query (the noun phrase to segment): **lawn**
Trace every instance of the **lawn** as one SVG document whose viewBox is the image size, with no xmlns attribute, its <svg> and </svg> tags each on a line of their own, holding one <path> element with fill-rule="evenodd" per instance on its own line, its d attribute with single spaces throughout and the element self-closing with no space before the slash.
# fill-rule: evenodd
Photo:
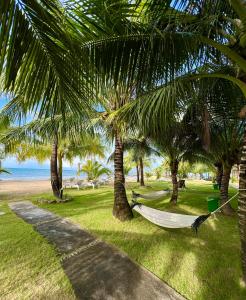
<svg viewBox="0 0 246 300">
<path fill-rule="evenodd" d="M 33 230 L 31 226 L 15 216 L 8 207 L 6 202 L 0 204 L 0 210 L 5 212 L 5 215 L 0 216 L 0 299 L 20 300 L 21 299 L 60 299 L 69 300 L 75 298 L 71 285 L 61 267 L 54 248 L 43 238 Z"/>
<path fill-rule="evenodd" d="M 241 282 L 240 247 L 238 230 L 237 217 L 229 217 L 219 216 L 210 220 L 203 224 L 197 236 L 191 229 L 164 229 L 153 225 L 135 213 L 135 218 L 129 222 L 122 223 L 112 217 L 113 192 L 111 187 L 103 187 L 99 189 L 81 191 L 67 190 L 67 194 L 72 197 L 72 201 L 62 204 L 39 205 L 58 214 L 68 218 L 102 239 L 114 245 L 129 255 L 132 259 L 145 267 L 189 299 L 246 299 L 246 291 Z M 1 249 L 5 250 L 4 260 L 0 262 L 0 290 L 9 293 L 9 299 L 21 299 L 30 297 L 29 288 L 37 297 L 41 295 L 46 299 L 50 292 L 62 299 L 74 298 L 70 287 L 61 269 L 53 248 L 41 237 L 33 231 L 30 225 L 26 224 L 14 216 L 5 205 L 0 209 L 8 211 L 6 215 L 0 217 L 0 222 L 6 226 L 1 226 Z M 168 202 L 168 197 L 158 200 L 148 202 L 149 206 L 176 212 L 191 214 L 202 214 L 207 212 L 206 197 L 219 193 L 211 189 L 211 183 L 204 183 L 189 182 L 187 191 L 181 192 L 177 208 L 172 208 Z M 149 187 L 140 189 L 134 184 L 128 184 L 129 198 L 132 187 L 137 191 L 146 192 L 166 188 L 168 183 L 156 182 L 151 182 Z M 30 196 L 34 203 L 40 198 L 51 198 L 49 194 Z M 229 193 L 234 194 L 235 190 L 231 189 Z M 236 200 L 232 204 L 236 207 Z"/>
<path fill-rule="evenodd" d="M 63 204 L 53 204 L 41 206 L 70 219 L 99 237 L 126 252 L 132 259 L 145 267 L 189 299 L 246 299 L 246 291 L 241 282 L 240 247 L 237 221 L 237 217 L 231 217 L 219 216 L 215 218 L 210 218 L 200 229 L 197 236 L 191 229 L 164 229 L 153 225 L 135 213 L 135 218 L 129 222 L 122 223 L 112 217 L 112 212 L 113 195 L 111 187 L 104 187 L 99 189 L 82 191 L 68 191 L 69 196 L 73 197 L 73 201 Z M 187 214 L 202 214 L 207 212 L 206 197 L 219 193 L 211 189 L 211 183 L 202 183 L 189 182 L 187 191 L 181 192 L 178 207 L 174 208 L 170 206 L 168 197 L 158 200 L 148 202 L 149 206 Z M 144 192 L 166 188 L 168 183 L 150 182 L 151 187 L 138 189 L 135 184 L 128 185 L 129 198 L 132 187 L 137 191 Z M 234 194 L 235 190 L 231 188 L 230 193 Z M 232 205 L 236 207 L 236 200 Z M 33 200 L 40 196 L 34 196 Z"/>
</svg>

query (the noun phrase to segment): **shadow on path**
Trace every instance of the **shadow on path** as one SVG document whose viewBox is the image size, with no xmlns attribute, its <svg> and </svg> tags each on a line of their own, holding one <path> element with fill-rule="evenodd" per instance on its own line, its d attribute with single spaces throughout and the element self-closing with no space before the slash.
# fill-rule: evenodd
<svg viewBox="0 0 246 300">
<path fill-rule="evenodd" d="M 140 300 L 179 299 L 185 299 L 166 284 L 151 273 L 142 267 L 133 262 L 130 258 L 115 248 L 96 238 L 88 232 L 84 230 L 65 219 L 61 218 L 54 214 L 46 210 L 40 208 L 27 201 L 21 202 L 14 202 L 9 204 L 11 208 L 16 214 L 27 222 L 33 225 L 36 230 L 54 244 L 61 255 L 61 264 L 71 283 L 78 299 L 114 299 L 121 300 L 129 299 Z"/>
</svg>

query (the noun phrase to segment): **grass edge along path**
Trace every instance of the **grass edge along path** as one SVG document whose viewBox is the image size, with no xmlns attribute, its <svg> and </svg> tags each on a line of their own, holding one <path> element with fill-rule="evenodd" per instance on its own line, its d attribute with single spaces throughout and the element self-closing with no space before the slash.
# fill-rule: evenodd
<svg viewBox="0 0 246 300">
<path fill-rule="evenodd" d="M 75 298 L 71 285 L 64 272 L 61 266 L 56 252 L 53 246 L 51 245 L 42 237 L 28 224 L 19 218 L 11 211 L 6 202 L 1 201 L 0 208 L 5 214 L 0 217 L 0 251 L 1 255 L 0 264 L 0 299 L 7 299 L 15 300 L 24 299 L 48 299 L 71 300 Z"/>
<path fill-rule="evenodd" d="M 167 283 L 181 294 L 190 299 L 198 300 L 211 299 L 221 300 L 228 299 L 246 299 L 246 291 L 240 282 L 241 274 L 240 247 L 237 217 L 227 217 L 219 215 L 215 218 L 211 218 L 203 224 L 197 236 L 191 229 L 163 229 L 152 224 L 135 213 L 135 218 L 129 222 L 122 223 L 112 217 L 113 192 L 111 187 L 104 187 L 96 190 L 74 191 L 65 191 L 73 200 L 64 204 L 53 204 L 41 206 L 69 219 L 87 229 L 92 233 L 127 253 L 133 260 L 142 265 Z M 144 202 L 149 206 L 165 210 L 188 214 L 203 214 L 207 212 L 206 196 L 218 195 L 218 192 L 212 190 L 211 183 L 198 183 L 189 182 L 187 191 L 180 193 L 179 204 L 176 208 L 169 205 L 169 196 L 159 200 Z M 151 188 L 136 189 L 137 191 L 146 192 L 154 190 L 160 190 L 167 187 L 167 183 L 157 182 L 150 182 Z M 230 189 L 230 196 L 235 195 L 235 189 Z M 38 195 L 31 198 L 36 203 Z M 128 191 L 129 200 L 131 187 L 136 188 L 133 184 Z M 42 198 L 49 197 L 46 193 Z M 234 200 L 233 207 L 237 206 Z"/>
<path fill-rule="evenodd" d="M 59 218 L 54 214 L 47 210 L 42 209 L 28 201 L 11 202 L 9 205 L 14 212 L 21 218 L 34 226 L 35 230 L 48 239 L 51 243 L 55 245 L 57 250 L 62 255 L 62 259 L 61 263 L 74 289 L 77 299 L 94 299 L 105 300 L 111 299 L 158 300 L 170 299 L 175 300 L 184 300 L 184 298 L 166 284 L 144 268 L 135 263 L 126 255 L 114 247 L 96 238 L 90 233 L 64 218 Z"/>
</svg>

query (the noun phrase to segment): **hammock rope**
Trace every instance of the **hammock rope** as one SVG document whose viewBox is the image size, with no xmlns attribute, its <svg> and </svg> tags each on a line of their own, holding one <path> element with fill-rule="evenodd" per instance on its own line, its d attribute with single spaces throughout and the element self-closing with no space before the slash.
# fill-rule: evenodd
<svg viewBox="0 0 246 300">
<path fill-rule="evenodd" d="M 137 212 L 149 221 L 159 226 L 167 228 L 183 228 L 190 227 L 197 232 L 199 228 L 209 217 L 217 212 L 223 207 L 237 196 L 238 196 L 239 192 L 234 195 L 214 211 L 208 214 L 199 216 L 195 215 L 187 215 L 167 212 L 155 209 L 144 205 L 136 201 L 136 195 L 140 195 L 133 192 L 132 197 L 132 203 L 131 208 Z M 246 189 L 238 189 L 241 191 Z M 142 199 L 142 194 L 141 197 Z"/>
</svg>

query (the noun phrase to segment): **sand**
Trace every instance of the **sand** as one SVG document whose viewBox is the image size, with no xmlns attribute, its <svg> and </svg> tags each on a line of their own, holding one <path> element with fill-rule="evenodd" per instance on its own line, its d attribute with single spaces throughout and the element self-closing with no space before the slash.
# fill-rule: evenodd
<svg viewBox="0 0 246 300">
<path fill-rule="evenodd" d="M 7 195 L 11 196 L 18 195 L 25 195 L 36 194 L 44 192 L 50 192 L 51 190 L 51 185 L 49 180 L 26 180 L 20 181 L 22 180 L 16 181 L 6 181 L 2 180 L 1 182 L 0 180 L 0 195 Z"/>
</svg>

